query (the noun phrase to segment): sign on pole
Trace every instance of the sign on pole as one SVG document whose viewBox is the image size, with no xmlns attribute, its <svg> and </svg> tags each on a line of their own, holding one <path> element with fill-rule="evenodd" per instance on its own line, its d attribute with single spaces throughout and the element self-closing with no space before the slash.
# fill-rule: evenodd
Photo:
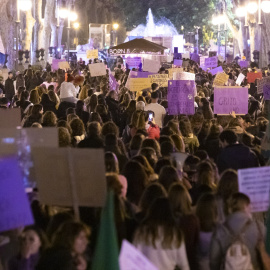
<svg viewBox="0 0 270 270">
<path fill-rule="evenodd" d="M 97 63 L 93 64 L 88 64 L 91 77 L 103 76 L 106 75 L 106 65 L 105 67 L 104 63 Z"/>
</svg>

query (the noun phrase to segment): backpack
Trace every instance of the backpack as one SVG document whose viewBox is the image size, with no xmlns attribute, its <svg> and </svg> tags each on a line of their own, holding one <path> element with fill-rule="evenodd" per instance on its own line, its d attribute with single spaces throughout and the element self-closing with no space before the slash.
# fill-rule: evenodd
<svg viewBox="0 0 270 270">
<path fill-rule="evenodd" d="M 229 233 L 233 238 L 233 240 L 229 246 L 226 252 L 225 256 L 223 269 L 226 270 L 254 270 L 251 260 L 251 256 L 248 248 L 245 244 L 242 237 L 248 227 L 251 223 L 250 219 L 243 227 L 239 233 L 239 234 L 235 235 L 235 234 L 228 225 L 228 224 L 225 223 L 225 227 Z"/>
</svg>

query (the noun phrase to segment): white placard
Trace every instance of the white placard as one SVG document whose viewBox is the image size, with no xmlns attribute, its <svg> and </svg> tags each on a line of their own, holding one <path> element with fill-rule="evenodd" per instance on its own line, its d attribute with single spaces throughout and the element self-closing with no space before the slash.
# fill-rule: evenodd
<svg viewBox="0 0 270 270">
<path fill-rule="evenodd" d="M 267 211 L 269 207 L 270 189 L 270 166 L 266 166 L 268 167 L 263 167 L 253 168 L 238 170 L 239 191 L 245 194 L 250 197 L 251 203 L 251 208 L 252 212 L 260 212 Z"/>
<path fill-rule="evenodd" d="M 98 63 L 94 64 L 89 64 L 89 70 L 92 78 L 93 77 L 102 76 L 106 75 L 106 65 L 105 67 L 104 63 Z"/>
<path fill-rule="evenodd" d="M 143 70 L 146 71 L 156 73 L 159 71 L 160 67 L 160 62 L 158 61 L 148 59 L 144 59 L 143 62 Z"/>
<path fill-rule="evenodd" d="M 236 85 L 239 85 L 239 87 L 245 78 L 245 74 L 244 76 L 242 73 L 240 73 L 236 81 Z"/>
<path fill-rule="evenodd" d="M 182 72 L 176 72 L 174 73 L 173 74 L 173 80 L 195 80 L 195 75 L 194 73 Z"/>
<path fill-rule="evenodd" d="M 184 59 L 190 59 L 190 52 L 187 52 L 182 54 L 182 59 L 186 58 Z"/>
<path fill-rule="evenodd" d="M 120 270 L 158 270 L 158 268 L 151 263 L 144 255 L 131 244 L 127 241 L 123 240 L 121 249 L 119 259 Z"/>
</svg>

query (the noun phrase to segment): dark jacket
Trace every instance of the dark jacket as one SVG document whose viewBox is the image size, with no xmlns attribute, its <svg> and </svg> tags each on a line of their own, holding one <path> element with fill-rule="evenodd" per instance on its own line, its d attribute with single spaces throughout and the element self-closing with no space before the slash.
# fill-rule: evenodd
<svg viewBox="0 0 270 270">
<path fill-rule="evenodd" d="M 242 144 L 234 144 L 226 147 L 221 151 L 217 159 L 217 166 L 219 170 L 219 174 L 220 173 L 227 169 L 232 169 L 236 170 L 241 169 L 254 167 L 258 167 L 259 165 L 258 159 L 253 151 L 251 151 L 249 147 L 245 146 Z"/>
<path fill-rule="evenodd" d="M 119 122 L 119 106 L 118 101 L 117 101 L 110 97 L 107 97 L 106 99 L 106 103 L 108 107 L 112 117 L 112 119 L 118 126 Z"/>
<path fill-rule="evenodd" d="M 207 152 L 209 157 L 212 158 L 216 163 L 218 155 L 220 151 L 219 142 L 219 135 L 209 135 L 206 139 L 205 143 L 204 144 L 201 149 L 206 151 Z"/>
<path fill-rule="evenodd" d="M 49 99 L 48 95 L 47 94 L 43 94 L 40 104 L 44 107 L 43 108 L 44 113 L 48 111 L 51 111 L 55 113 L 56 115 L 57 111 L 55 105 L 56 107 L 56 103 L 55 103 Z"/>
<path fill-rule="evenodd" d="M 8 98 L 9 101 L 13 100 L 12 99 L 15 94 L 14 84 L 13 83 L 13 79 L 8 78 L 5 82 L 5 87 L 4 91 L 6 98 Z"/>
<path fill-rule="evenodd" d="M 92 137 L 87 137 L 87 138 L 79 142 L 80 143 L 76 146 L 79 148 L 102 148 L 104 147 L 104 143 L 103 141 L 100 137 L 94 136 L 90 136 Z"/>
<path fill-rule="evenodd" d="M 57 116 L 59 120 L 66 120 L 66 110 L 69 108 L 75 108 L 75 105 L 77 104 L 70 102 L 62 101 L 59 105 L 57 112 Z"/>
</svg>

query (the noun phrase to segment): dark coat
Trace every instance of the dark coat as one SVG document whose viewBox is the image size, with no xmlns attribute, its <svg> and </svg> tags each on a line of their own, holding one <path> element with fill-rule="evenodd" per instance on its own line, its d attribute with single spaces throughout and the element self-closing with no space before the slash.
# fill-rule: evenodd
<svg viewBox="0 0 270 270">
<path fill-rule="evenodd" d="M 5 87 L 4 91 L 6 98 L 8 98 L 9 101 L 13 100 L 12 99 L 15 94 L 14 84 L 13 83 L 13 79 L 8 78 L 5 82 Z"/>
<path fill-rule="evenodd" d="M 90 136 L 92 137 L 87 137 L 87 138 L 79 142 L 78 146 L 76 147 L 81 148 L 102 148 L 104 147 L 104 143 L 102 139 L 100 137 L 94 136 Z"/>
<path fill-rule="evenodd" d="M 245 146 L 242 144 L 234 144 L 226 147 L 221 151 L 217 159 L 217 166 L 219 170 L 219 174 L 220 173 L 227 169 L 232 169 L 236 170 L 241 169 L 254 167 L 258 167 L 259 166 L 259 162 L 257 157 L 253 151 L 251 151 L 249 147 Z"/>
</svg>

